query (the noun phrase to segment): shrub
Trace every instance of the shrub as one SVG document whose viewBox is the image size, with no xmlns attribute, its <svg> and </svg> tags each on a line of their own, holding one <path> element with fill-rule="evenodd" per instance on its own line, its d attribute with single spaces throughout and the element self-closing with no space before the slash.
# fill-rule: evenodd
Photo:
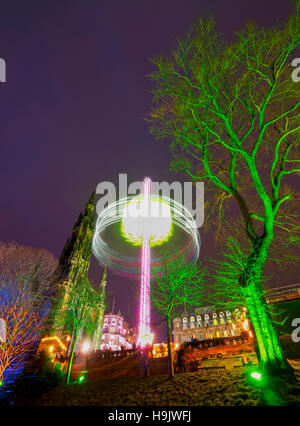
<svg viewBox="0 0 300 426">
<path fill-rule="evenodd" d="M 31 360 L 27 362 L 23 371 L 15 381 L 12 386 L 12 395 L 13 403 L 17 403 L 22 400 L 30 400 L 64 383 L 65 379 L 65 374 L 61 369 L 59 363 L 53 363 L 52 360 L 46 352 L 42 351 L 39 355 L 34 355 Z"/>
</svg>

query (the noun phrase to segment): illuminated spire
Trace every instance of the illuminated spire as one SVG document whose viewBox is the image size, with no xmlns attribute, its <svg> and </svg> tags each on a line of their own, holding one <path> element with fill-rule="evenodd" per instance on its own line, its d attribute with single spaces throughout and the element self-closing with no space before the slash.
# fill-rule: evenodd
<svg viewBox="0 0 300 426">
<path fill-rule="evenodd" d="M 107 273 L 107 269 L 105 265 L 104 270 L 102 277 L 101 285 L 107 286 L 106 285 Z"/>
<path fill-rule="evenodd" d="M 101 299 L 100 299 L 97 311 L 95 324 L 92 345 L 92 350 L 96 350 L 100 349 L 102 337 L 102 331 L 104 318 L 105 304 L 105 296 L 106 278 L 107 274 L 106 271 L 106 267 L 105 267 L 103 272 L 101 281 L 100 282 L 98 290 L 98 294 L 100 295 Z"/>
<path fill-rule="evenodd" d="M 53 329 L 55 333 L 60 329 L 64 328 L 63 319 L 61 313 L 65 311 L 65 306 L 67 305 L 68 293 L 66 290 L 69 285 L 76 285 L 77 280 L 87 278 L 90 264 L 90 260 L 92 245 L 92 240 L 94 229 L 94 193 L 92 193 L 88 201 L 86 202 L 84 212 L 81 212 L 77 220 L 74 224 L 71 235 L 66 242 L 59 260 L 59 264 L 55 273 L 54 279 L 56 284 L 58 284 L 57 292 L 58 301 L 53 309 L 58 314 L 54 314 L 53 325 Z"/>
<path fill-rule="evenodd" d="M 107 271 L 105 266 L 103 273 L 101 281 L 99 285 L 98 292 L 104 296 L 105 294 L 105 289 L 107 282 Z"/>
</svg>

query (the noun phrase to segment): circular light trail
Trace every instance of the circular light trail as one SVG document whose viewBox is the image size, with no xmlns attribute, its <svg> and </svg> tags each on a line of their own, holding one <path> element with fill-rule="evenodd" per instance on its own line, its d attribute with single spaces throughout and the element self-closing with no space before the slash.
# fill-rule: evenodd
<svg viewBox="0 0 300 426">
<path fill-rule="evenodd" d="M 184 206 L 166 197 L 159 197 L 151 194 L 152 183 L 150 178 L 145 178 L 143 185 L 143 194 L 137 197 L 128 197 L 110 205 L 99 215 L 93 240 L 93 253 L 99 261 L 115 270 L 133 274 L 138 270 L 141 279 L 139 321 L 137 345 L 143 347 L 148 343 L 152 343 L 153 337 L 150 326 L 150 290 L 151 272 L 155 269 L 155 273 L 166 262 L 172 258 L 185 256 L 188 261 L 193 262 L 198 258 L 200 247 L 200 239 L 195 222 L 190 213 Z M 131 246 L 141 246 L 141 253 L 135 257 L 124 256 L 120 247 L 115 248 L 113 243 L 113 234 L 105 239 L 105 231 L 114 227 L 118 223 L 121 227 L 121 234 L 124 240 Z M 167 254 L 160 253 L 158 257 L 153 259 L 151 247 L 165 246 L 170 239 L 176 227 L 189 236 L 189 241 L 183 245 L 182 249 L 169 249 Z"/>
<path fill-rule="evenodd" d="M 108 205 L 101 213 L 98 217 L 95 228 L 92 247 L 95 256 L 101 264 L 122 275 L 139 277 L 141 271 L 140 264 L 140 250 L 132 251 L 132 247 L 138 248 L 141 244 L 134 232 L 130 233 L 129 228 L 124 228 L 123 223 L 123 218 L 124 210 L 131 201 L 135 202 L 137 196 L 128 196 Z M 151 273 L 158 272 L 169 258 L 171 252 L 175 259 L 184 256 L 186 262 L 195 262 L 199 256 L 200 248 L 200 238 L 197 226 L 190 212 L 181 204 L 167 197 L 160 197 L 156 195 L 151 195 L 151 201 L 156 199 L 161 203 L 165 203 L 169 206 L 171 214 L 171 235 L 160 244 L 150 244 L 155 250 L 151 259 Z M 179 246 L 175 248 L 175 242 L 176 236 L 180 233 L 184 238 L 184 242 L 180 241 Z"/>
</svg>

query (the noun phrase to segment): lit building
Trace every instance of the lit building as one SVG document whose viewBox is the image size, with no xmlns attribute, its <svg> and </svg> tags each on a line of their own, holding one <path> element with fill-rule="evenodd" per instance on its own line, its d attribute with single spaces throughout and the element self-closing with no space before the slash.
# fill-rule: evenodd
<svg viewBox="0 0 300 426">
<path fill-rule="evenodd" d="M 62 340 L 57 336 L 48 336 L 50 337 L 45 337 L 41 339 L 38 349 L 37 353 L 39 354 L 42 350 L 46 350 L 47 353 L 48 351 L 48 355 L 54 356 L 57 354 L 64 354 L 68 351 L 67 350 L 69 344 L 70 338 L 68 335 L 64 340 Z"/>
<path fill-rule="evenodd" d="M 173 331 L 174 343 L 178 343 L 179 345 L 185 342 L 189 342 L 193 339 L 202 340 L 207 340 L 237 336 L 239 336 L 246 328 L 245 319 L 242 321 L 234 321 L 234 316 L 232 312 L 228 311 L 217 311 L 212 307 L 202 307 L 200 308 L 196 308 L 194 313 L 182 313 L 180 317 L 173 318 Z"/>
<path fill-rule="evenodd" d="M 121 350 L 122 346 L 126 349 L 132 349 L 132 344 L 127 341 L 128 327 L 127 323 L 124 323 L 124 319 L 120 312 L 117 314 L 107 314 L 104 316 L 104 320 L 102 334 L 102 338 L 100 348 L 102 350 L 106 350 L 110 349 L 114 351 Z"/>
<path fill-rule="evenodd" d="M 294 284 L 286 286 L 279 287 L 267 290 L 265 296 L 266 300 L 269 305 L 300 299 L 300 284 L 298 283 L 299 284 Z"/>
<path fill-rule="evenodd" d="M 235 312 L 223 311 L 217 311 L 212 307 L 203 307 L 201 308 L 196 308 L 194 313 L 183 313 L 178 317 L 173 319 L 173 332 L 174 342 L 180 344 L 191 341 L 193 338 L 199 340 L 208 340 L 227 337 L 239 336 L 242 331 L 247 331 L 250 337 L 252 337 L 252 332 L 249 328 L 249 324 L 244 315 L 239 321 L 234 320 Z M 289 302 L 294 302 L 300 299 L 300 284 L 294 284 L 267 290 L 265 296 L 266 300 L 269 305 L 274 305 Z"/>
<path fill-rule="evenodd" d="M 130 344 L 135 345 L 136 345 L 137 341 L 137 328 L 135 327 L 131 327 L 133 328 L 128 328 L 127 335 L 126 334 L 126 339 Z"/>
</svg>

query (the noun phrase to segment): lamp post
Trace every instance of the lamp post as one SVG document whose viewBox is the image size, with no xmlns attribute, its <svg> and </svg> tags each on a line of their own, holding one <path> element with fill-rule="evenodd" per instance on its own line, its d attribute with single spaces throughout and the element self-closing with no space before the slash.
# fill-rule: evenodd
<svg viewBox="0 0 300 426">
<path fill-rule="evenodd" d="M 82 352 L 84 355 L 84 370 L 86 370 L 86 366 L 87 354 L 89 351 L 91 346 L 90 342 L 86 341 L 85 341 L 82 346 Z"/>
</svg>

